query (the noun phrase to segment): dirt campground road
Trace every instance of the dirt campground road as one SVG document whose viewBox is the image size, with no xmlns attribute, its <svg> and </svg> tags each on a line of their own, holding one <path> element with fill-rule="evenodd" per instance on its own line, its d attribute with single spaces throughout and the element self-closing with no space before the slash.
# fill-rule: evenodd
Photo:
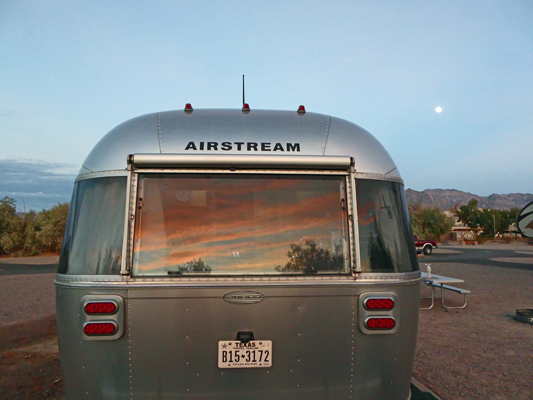
<svg viewBox="0 0 533 400">
<path fill-rule="evenodd" d="M 466 283 L 457 285 L 469 289 L 468 304 L 465 309 L 446 311 L 438 301 L 433 309 L 420 312 L 419 332 L 413 376 L 444 400 L 533 400 L 533 370 L 532 366 L 533 342 L 533 326 L 516 322 L 513 318 L 517 308 L 533 308 L 533 269 L 521 269 L 476 264 L 460 262 L 438 262 L 439 251 L 443 256 L 461 253 L 461 248 L 443 247 L 435 251 L 435 256 L 419 260 L 422 267 L 430 259 L 433 273 L 463 279 Z M 54 310 L 54 274 L 26 274 L 22 275 L 0 275 L 0 399 L 50 399 L 63 400 L 58 357 Z M 513 261 L 533 266 L 533 246 L 515 248 L 505 247 L 516 253 Z M 449 294 L 451 303 L 462 300 L 457 294 Z M 426 293 L 429 289 L 425 286 L 420 289 Z M 0 259 L 0 270 L 4 259 Z"/>
</svg>

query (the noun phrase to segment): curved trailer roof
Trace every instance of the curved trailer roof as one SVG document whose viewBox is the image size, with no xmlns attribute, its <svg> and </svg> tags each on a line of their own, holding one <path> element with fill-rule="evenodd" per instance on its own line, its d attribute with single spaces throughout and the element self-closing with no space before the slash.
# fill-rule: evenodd
<svg viewBox="0 0 533 400">
<path fill-rule="evenodd" d="M 127 169 L 127 159 L 130 154 L 242 155 L 281 156 L 349 156 L 353 158 L 355 170 L 360 173 L 374 174 L 393 179 L 401 178 L 394 162 L 379 141 L 367 131 L 356 125 L 343 119 L 315 113 L 300 114 L 294 111 L 253 110 L 249 112 L 232 109 L 196 109 L 192 112 L 176 111 L 169 111 L 144 115 L 129 120 L 116 127 L 100 140 L 85 160 L 79 174 L 79 179 L 87 178 L 96 173 L 115 171 L 119 173 Z"/>
</svg>

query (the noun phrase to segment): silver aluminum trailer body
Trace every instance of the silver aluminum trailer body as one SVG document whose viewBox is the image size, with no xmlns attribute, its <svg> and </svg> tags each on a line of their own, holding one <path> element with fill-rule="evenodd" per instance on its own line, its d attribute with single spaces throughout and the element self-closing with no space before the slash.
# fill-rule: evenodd
<svg viewBox="0 0 533 400">
<path fill-rule="evenodd" d="M 400 175 L 388 153 L 372 135 L 348 121 L 320 114 L 282 111 L 198 110 L 149 114 L 127 121 L 107 134 L 88 155 L 76 181 L 56 283 L 59 349 L 66 399 L 408 399 L 417 333 L 420 274 Z"/>
</svg>

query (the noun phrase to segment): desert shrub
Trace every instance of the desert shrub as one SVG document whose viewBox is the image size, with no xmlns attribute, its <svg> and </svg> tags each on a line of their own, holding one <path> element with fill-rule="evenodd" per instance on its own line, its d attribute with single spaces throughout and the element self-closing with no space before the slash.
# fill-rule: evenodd
<svg viewBox="0 0 533 400">
<path fill-rule="evenodd" d="M 43 251 L 48 251 L 57 252 L 60 250 L 66 225 L 69 203 L 60 203 L 49 210 L 43 210 L 38 213 L 32 210 L 26 212 L 25 207 L 23 211 L 17 213 L 15 200 L 6 196 L 4 199 L 0 200 L 0 251 L 10 253 L 14 256 L 29 256 L 38 254 Z"/>
<path fill-rule="evenodd" d="M 12 215 L 6 222 L 6 230 L 4 231 L 0 240 L 0 244 L 4 250 L 9 252 L 14 256 L 29 256 L 38 254 L 40 249 L 35 230 L 36 226 L 36 213 L 33 211 Z"/>
<path fill-rule="evenodd" d="M 39 242 L 39 246 L 41 250 L 46 251 L 56 252 L 60 251 L 66 226 L 69 208 L 69 204 L 65 202 L 66 203 L 59 203 L 48 210 L 42 210 L 37 217 L 37 221 L 38 229 L 36 234 Z"/>
</svg>

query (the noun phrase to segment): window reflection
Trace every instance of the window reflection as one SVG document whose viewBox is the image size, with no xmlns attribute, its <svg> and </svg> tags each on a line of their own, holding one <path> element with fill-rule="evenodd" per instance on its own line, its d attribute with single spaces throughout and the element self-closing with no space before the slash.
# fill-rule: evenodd
<svg viewBox="0 0 533 400">
<path fill-rule="evenodd" d="M 122 248 L 124 229 L 126 193 L 126 177 L 109 177 L 83 180 L 76 183 L 70 207 L 68 220 L 57 273 L 66 274 L 97 275 L 119 274 L 122 257 Z"/>
<path fill-rule="evenodd" d="M 212 175 L 139 174 L 133 265 L 135 275 L 216 274 L 344 273 L 348 272 L 347 216 L 342 201 L 345 197 L 345 176 L 307 177 L 236 176 Z"/>
<path fill-rule="evenodd" d="M 360 254 L 361 268 L 363 272 L 406 272 L 418 270 L 418 265 L 408 213 L 403 187 L 398 183 L 384 181 L 364 180 L 358 180 L 356 183 L 358 220 L 360 247 Z"/>
</svg>

